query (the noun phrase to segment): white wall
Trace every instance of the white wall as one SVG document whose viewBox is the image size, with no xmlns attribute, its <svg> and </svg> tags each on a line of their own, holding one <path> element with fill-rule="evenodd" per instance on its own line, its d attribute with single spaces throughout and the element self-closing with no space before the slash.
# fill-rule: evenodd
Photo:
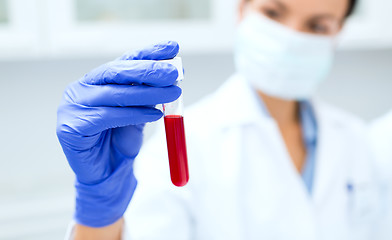
<svg viewBox="0 0 392 240">
<path fill-rule="evenodd" d="M 73 176 L 62 153 L 55 135 L 56 109 L 64 88 L 69 83 L 77 79 L 92 68 L 101 64 L 116 56 L 97 59 L 80 59 L 29 61 L 20 60 L 9 62 L 0 62 L 0 239 L 46 240 L 62 239 L 68 220 L 72 217 L 73 199 Z M 339 52 L 331 78 L 320 88 L 320 95 L 328 101 L 353 112 L 368 120 L 378 116 L 392 108 L 392 50 Z M 230 52 L 213 55 L 183 55 L 186 78 L 184 91 L 185 103 L 188 105 L 214 90 L 234 71 Z"/>
</svg>

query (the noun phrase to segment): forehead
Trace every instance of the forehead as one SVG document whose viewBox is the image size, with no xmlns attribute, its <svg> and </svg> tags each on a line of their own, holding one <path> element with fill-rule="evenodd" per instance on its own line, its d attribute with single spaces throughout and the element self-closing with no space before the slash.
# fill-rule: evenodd
<svg viewBox="0 0 392 240">
<path fill-rule="evenodd" d="M 348 8 L 348 0 L 250 0 L 256 5 L 262 6 L 266 4 L 270 5 L 274 4 L 275 5 L 282 5 L 286 6 L 287 10 L 292 13 L 299 14 L 310 17 L 317 15 L 329 15 L 333 16 L 337 18 L 344 18 L 345 15 Z"/>
</svg>

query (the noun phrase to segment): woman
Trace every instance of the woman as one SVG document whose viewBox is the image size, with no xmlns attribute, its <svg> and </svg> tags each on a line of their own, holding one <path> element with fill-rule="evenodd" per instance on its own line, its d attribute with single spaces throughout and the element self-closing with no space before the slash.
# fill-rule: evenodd
<svg viewBox="0 0 392 240">
<path fill-rule="evenodd" d="M 68 160 L 76 175 L 76 225 L 71 229 L 75 239 L 121 239 L 173 239 L 371 239 L 377 202 L 373 180 L 373 173 L 364 136 L 364 127 L 359 119 L 311 98 L 315 88 L 325 77 L 332 62 L 335 40 L 347 17 L 352 13 L 356 1 L 326 0 L 242 0 L 239 5 L 239 22 L 235 55 L 237 73 L 213 94 L 192 107 L 185 114 L 189 159 L 190 181 L 185 188 L 175 188 L 170 184 L 163 129 L 140 149 L 144 123 L 159 119 L 163 113 L 150 106 L 172 101 L 179 96 L 180 90 L 173 84 L 179 73 L 170 65 L 152 60 L 172 59 L 178 53 L 178 44 L 170 42 L 125 55 L 115 61 L 99 67 L 68 87 L 58 111 L 58 136 Z M 135 175 L 139 183 L 134 196 L 136 181 L 133 172 L 133 160 L 137 157 Z"/>
</svg>

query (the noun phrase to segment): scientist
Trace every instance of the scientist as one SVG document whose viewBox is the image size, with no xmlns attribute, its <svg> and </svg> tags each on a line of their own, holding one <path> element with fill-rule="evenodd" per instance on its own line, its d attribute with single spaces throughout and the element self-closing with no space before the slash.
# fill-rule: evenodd
<svg viewBox="0 0 392 240">
<path fill-rule="evenodd" d="M 377 209 L 373 168 L 366 140 L 366 128 L 359 119 L 313 98 L 316 87 L 326 78 L 333 60 L 336 38 L 354 7 L 356 0 L 242 0 L 239 4 L 239 20 L 235 50 L 236 73 L 214 93 L 188 109 L 185 116 L 190 176 L 189 184 L 183 188 L 175 188 L 170 181 L 164 130 L 159 128 L 152 140 L 142 144 L 144 124 L 162 118 L 162 112 L 155 105 L 172 101 L 180 96 L 181 90 L 174 85 L 178 73 L 175 67 L 167 63 L 154 61 L 174 58 L 180 49 L 176 42 L 167 42 L 127 54 L 93 70 L 67 88 L 58 110 L 57 134 L 68 161 L 76 175 L 76 206 L 74 220 L 67 239 L 181 239 L 226 239 L 335 239 L 372 239 Z"/>
</svg>

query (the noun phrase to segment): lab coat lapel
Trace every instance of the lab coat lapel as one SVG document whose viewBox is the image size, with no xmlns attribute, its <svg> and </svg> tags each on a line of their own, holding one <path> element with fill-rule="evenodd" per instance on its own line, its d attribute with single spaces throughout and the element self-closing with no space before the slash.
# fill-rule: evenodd
<svg viewBox="0 0 392 240">
<path fill-rule="evenodd" d="M 290 159 L 280 136 L 279 130 L 273 121 L 267 121 L 258 124 L 251 130 L 243 134 L 247 136 L 246 144 L 242 144 L 244 158 L 240 167 L 249 175 L 240 177 L 245 189 L 243 189 L 242 198 L 244 209 L 244 218 L 248 220 L 248 224 L 244 227 L 248 235 L 247 239 L 317 239 L 315 230 L 312 206 L 300 175 L 296 171 Z M 302 224 L 295 224 L 296 221 Z M 285 229 L 284 233 L 281 229 Z"/>
<path fill-rule="evenodd" d="M 242 228 L 246 239 L 252 239 L 251 236 L 260 238 L 271 239 L 284 236 L 288 238 L 299 235 L 303 239 L 315 239 L 315 231 L 313 214 L 310 199 L 301 178 L 292 163 L 276 123 L 267 115 L 254 91 L 239 75 L 230 80 L 225 91 L 225 109 L 220 109 L 227 112 L 231 111 L 236 113 L 233 117 L 225 120 L 222 124 L 237 132 L 235 144 L 240 152 L 234 155 L 238 162 L 227 163 L 233 169 L 237 169 L 236 176 L 240 197 L 238 201 L 243 210 L 239 215 L 241 222 L 247 223 Z M 303 229 L 297 224 L 293 224 L 293 221 L 300 221 Z M 287 228 L 286 233 L 281 231 L 281 227 Z M 284 220 L 276 217 L 286 215 Z M 245 176 L 239 173 L 248 173 Z"/>
</svg>

